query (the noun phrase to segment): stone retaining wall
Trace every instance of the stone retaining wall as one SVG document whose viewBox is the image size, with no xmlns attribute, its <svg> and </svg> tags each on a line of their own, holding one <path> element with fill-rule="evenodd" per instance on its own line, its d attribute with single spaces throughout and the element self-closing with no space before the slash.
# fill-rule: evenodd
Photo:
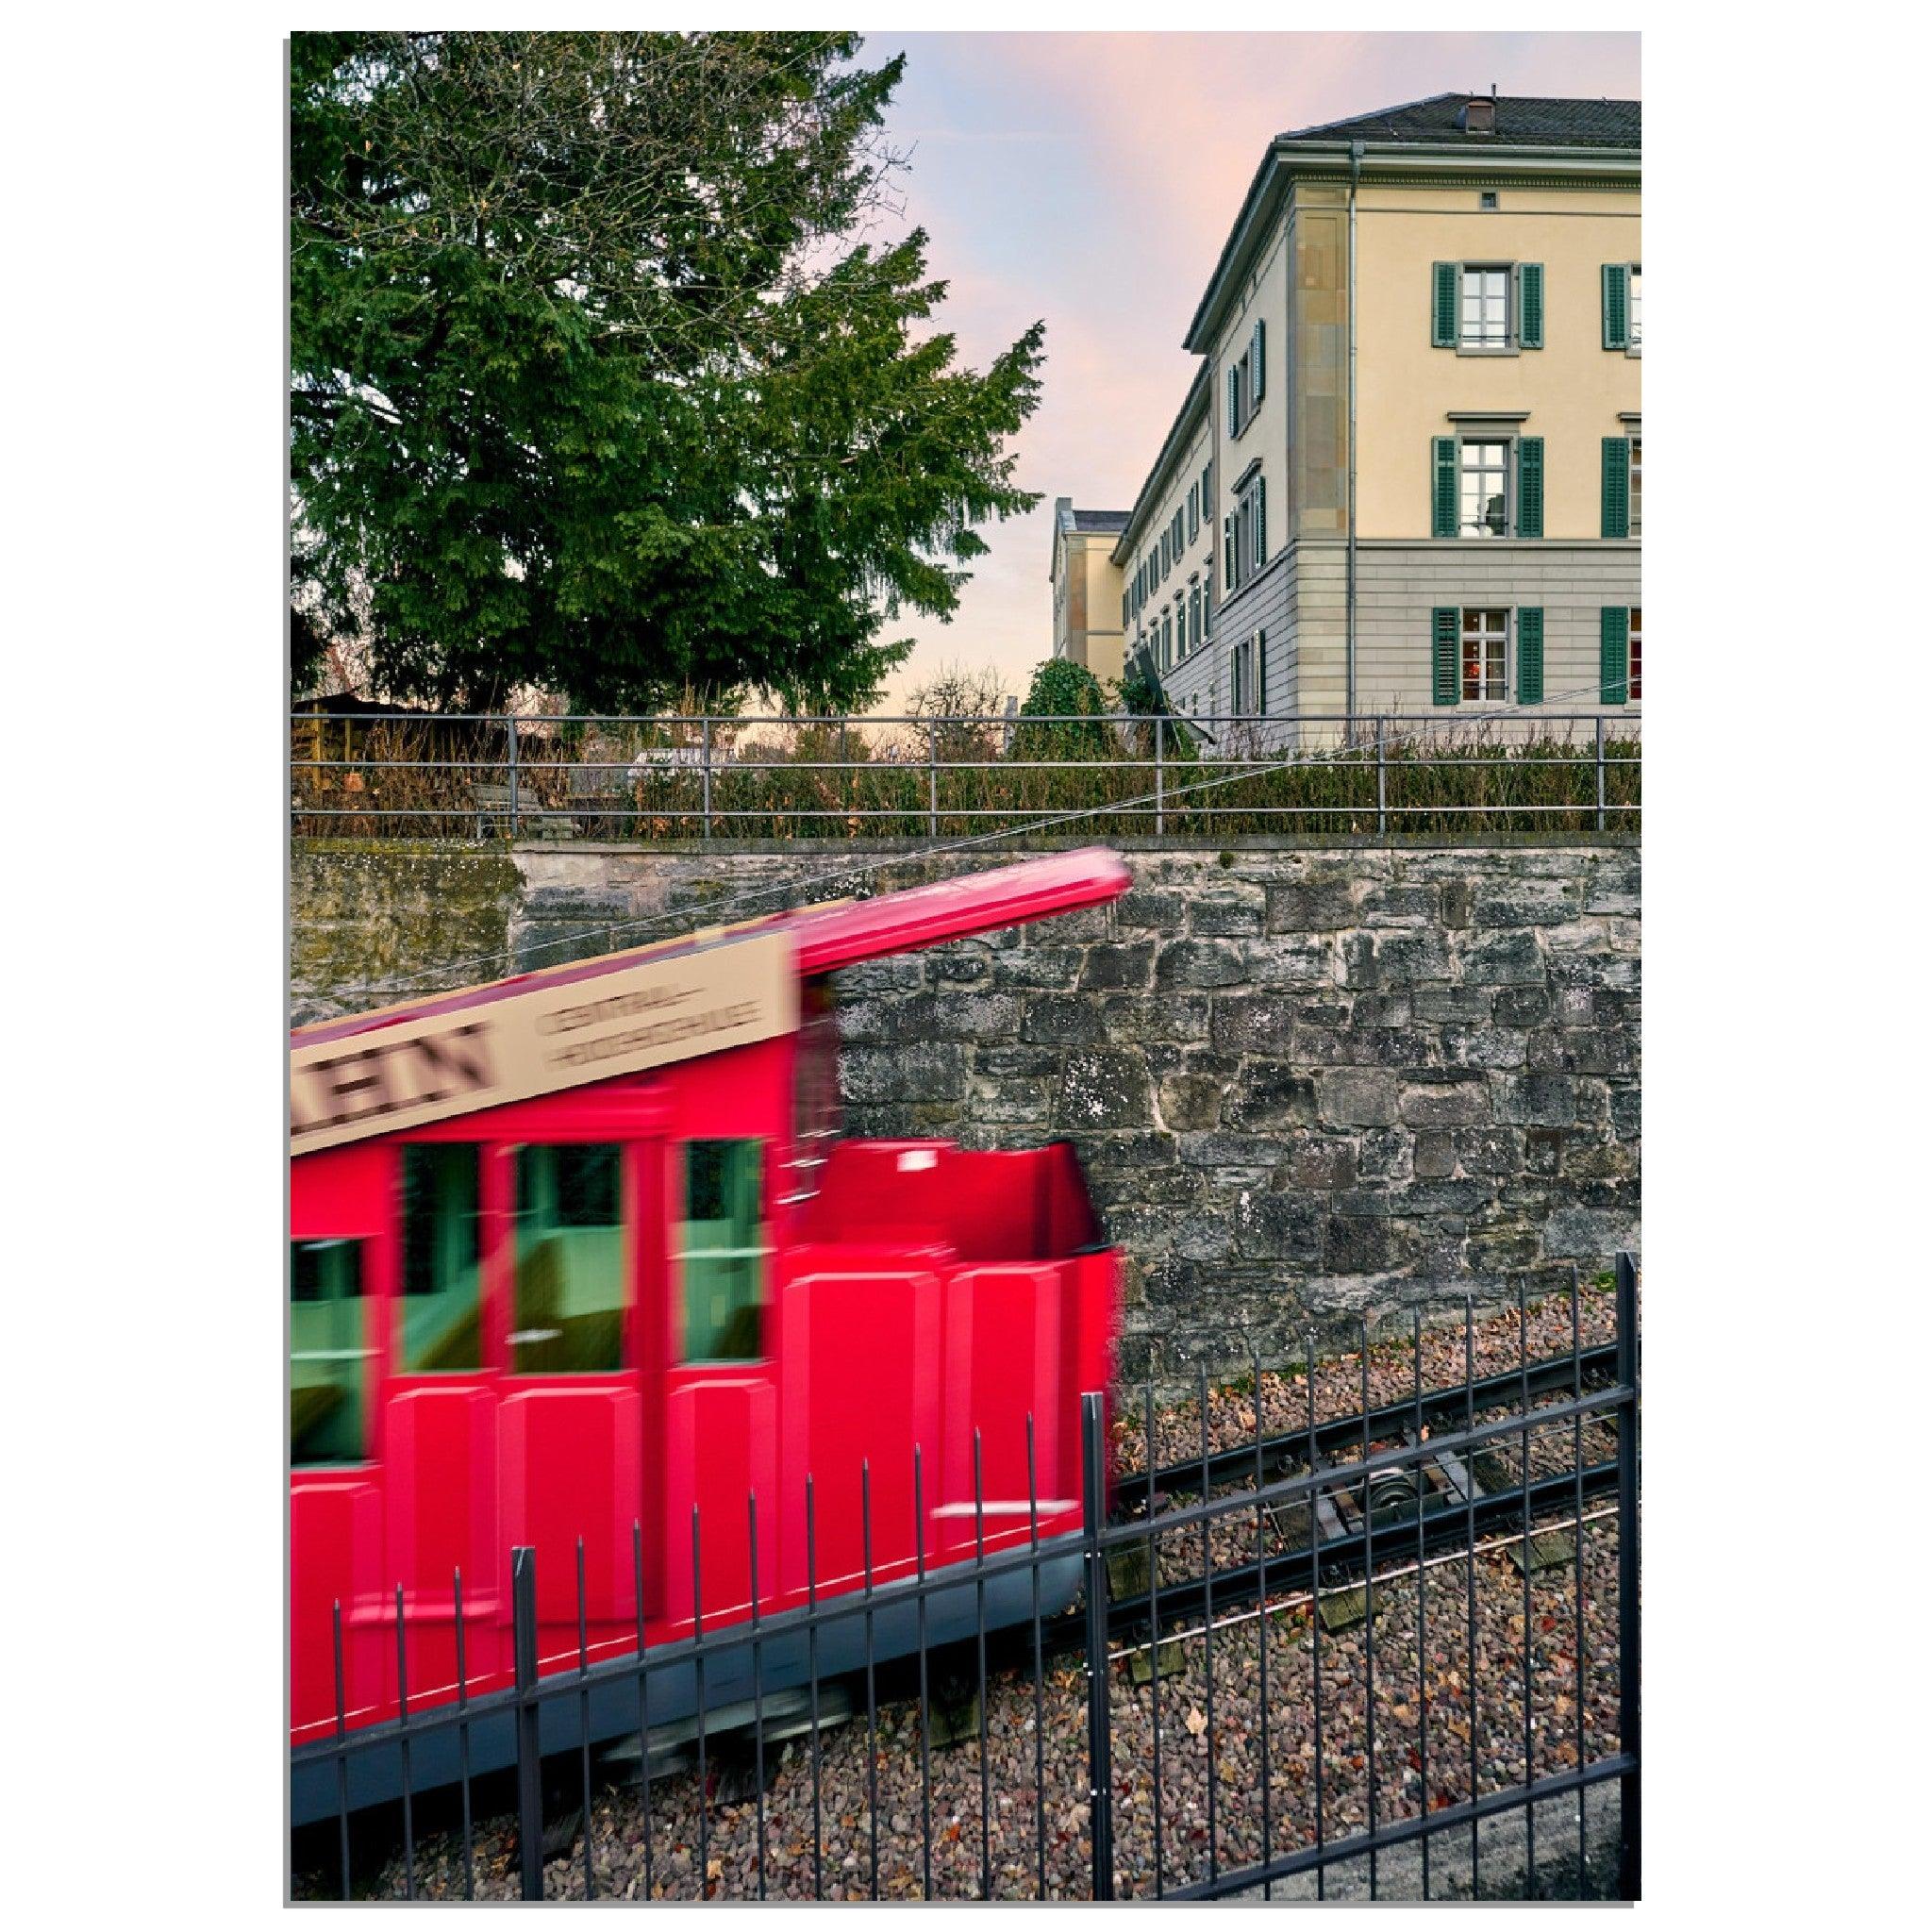
<svg viewBox="0 0 1932 1932">
<path fill-rule="evenodd" d="M 1075 1141 L 1110 1232 L 1132 1258 L 1125 1373 L 1177 1373 L 1197 1357 L 1290 1351 L 1308 1318 L 1390 1310 L 1422 1294 L 1538 1292 L 1638 1244 L 1640 858 L 1626 843 L 1416 850 L 1322 847 L 1253 841 L 1227 850 L 1124 845 L 1137 884 L 1115 907 L 851 969 L 840 977 L 848 1128 L 858 1135 L 945 1135 L 972 1146 L 1015 1146 L 1059 1135 Z M 537 845 L 508 853 L 375 846 L 299 849 L 293 859 L 291 988 L 298 1020 L 397 997 L 391 981 L 455 958 L 481 960 L 465 977 L 547 963 L 791 903 L 917 882 L 928 864 L 841 846 L 745 850 Z"/>
</svg>

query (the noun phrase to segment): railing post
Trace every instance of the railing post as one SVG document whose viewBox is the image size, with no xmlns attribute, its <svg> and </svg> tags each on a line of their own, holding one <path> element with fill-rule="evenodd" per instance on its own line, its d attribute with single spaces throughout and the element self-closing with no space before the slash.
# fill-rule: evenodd
<svg viewBox="0 0 1932 1932">
<path fill-rule="evenodd" d="M 1163 757 L 1164 719 L 1157 714 L 1154 719 L 1155 788 L 1156 835 L 1164 834 L 1164 769 Z"/>
<path fill-rule="evenodd" d="M 1619 1740 L 1620 1751 L 1637 1762 L 1620 1780 L 1619 1895 L 1628 1901 L 1641 1899 L 1641 1795 L 1640 1535 L 1639 1513 L 1639 1403 L 1636 1394 L 1620 1415 L 1617 1428 L 1618 1513 Z M 1617 1373 L 1619 1383 L 1637 1392 L 1640 1383 L 1636 1262 L 1632 1254 L 1623 1250 L 1616 1257 L 1617 1335 Z"/>
<path fill-rule="evenodd" d="M 1086 1542 L 1086 1641 L 1089 1700 L 1090 1813 L 1092 1850 L 1091 1896 L 1096 1901 L 1110 1901 L 1114 1897 L 1111 1804 L 1109 1675 L 1108 1649 L 1108 1577 L 1100 1539 L 1106 1509 L 1104 1423 L 1104 1396 L 1096 1391 L 1082 1396 L 1083 1532 Z"/>
<path fill-rule="evenodd" d="M 1596 830 L 1601 833 L 1606 830 L 1606 720 L 1600 713 L 1595 720 L 1595 747 Z"/>
<path fill-rule="evenodd" d="M 1386 754 L 1386 720 L 1378 713 L 1375 722 L 1376 784 L 1377 790 L 1377 836 L 1384 839 L 1387 835 L 1387 807 L 1386 791 L 1387 775 Z"/>
<path fill-rule="evenodd" d="M 712 835 L 712 720 L 708 716 L 702 720 L 701 769 L 702 773 L 702 802 L 704 817 L 704 837 L 708 840 Z"/>
<path fill-rule="evenodd" d="M 937 723 L 928 725 L 929 812 L 929 835 L 935 840 L 938 836 L 938 782 Z"/>
<path fill-rule="evenodd" d="M 518 719 L 513 713 L 507 716 L 508 802 L 511 840 L 518 837 L 519 791 L 518 740 Z"/>
<path fill-rule="evenodd" d="M 518 1825 L 522 1898 L 540 1901 L 542 1895 L 542 1822 L 539 1712 L 536 1695 L 538 1674 L 535 1547 L 519 1545 L 512 1550 L 512 1605 L 516 1709 Z"/>
</svg>

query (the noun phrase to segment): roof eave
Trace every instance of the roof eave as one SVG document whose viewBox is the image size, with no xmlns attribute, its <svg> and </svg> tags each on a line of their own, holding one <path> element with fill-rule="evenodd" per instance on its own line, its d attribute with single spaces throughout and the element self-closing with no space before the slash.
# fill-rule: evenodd
<svg viewBox="0 0 1932 1932">
<path fill-rule="evenodd" d="M 1612 174 L 1641 180 L 1641 150 L 1508 142 L 1473 147 L 1468 137 L 1457 143 L 1362 141 L 1364 173 L 1398 160 L 1410 167 L 1451 175 L 1478 167 L 1489 173 L 1546 173 L 1558 168 L 1579 174 Z M 1232 231 L 1185 333 L 1182 346 L 1191 353 L 1205 354 L 1225 306 L 1224 293 L 1237 270 L 1244 265 L 1256 236 L 1279 202 L 1297 161 L 1323 162 L 1347 159 L 1357 137 L 1304 138 L 1275 137 L 1257 173 Z"/>
</svg>

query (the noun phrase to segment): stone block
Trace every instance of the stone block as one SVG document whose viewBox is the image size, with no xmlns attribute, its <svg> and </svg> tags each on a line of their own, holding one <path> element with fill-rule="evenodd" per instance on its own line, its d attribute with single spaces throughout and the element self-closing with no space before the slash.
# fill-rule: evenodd
<svg viewBox="0 0 1932 1932">
<path fill-rule="evenodd" d="M 1389 1125 L 1398 1119 L 1399 1089 L 1394 1074 L 1379 1070 L 1342 1068 L 1324 1071 L 1318 1077 L 1320 1119 L 1336 1125 Z"/>
<path fill-rule="evenodd" d="M 1156 961 L 1156 985 L 1185 989 L 1216 989 L 1241 984 L 1248 975 L 1240 950 L 1230 941 L 1205 940 L 1173 941 L 1161 947 Z"/>
<path fill-rule="evenodd" d="M 1185 1074 L 1160 1080 L 1158 1090 L 1158 1107 L 1160 1124 L 1172 1131 L 1196 1131 L 1220 1124 L 1225 1081 L 1221 1076 L 1200 1074 Z"/>
<path fill-rule="evenodd" d="M 1088 951 L 1078 980 L 1081 990 L 1134 988 L 1144 988 L 1148 985 L 1155 950 L 1155 941 L 1148 940 L 1095 945 Z"/>
<path fill-rule="evenodd" d="M 1479 1077 L 1469 1078 L 1445 1074 L 1440 1081 L 1402 1085 L 1399 1114 L 1403 1124 L 1417 1127 L 1445 1127 L 1473 1124 L 1489 1119 L 1490 1100 L 1486 1083 Z"/>
<path fill-rule="evenodd" d="M 1106 1043 L 1107 1036 L 1102 1009 L 1095 1001 L 1079 994 L 1039 993 L 1028 996 L 1020 1028 L 1020 1039 L 1028 1043 L 1071 1046 L 1096 1046 Z"/>
<path fill-rule="evenodd" d="M 1554 1074 L 1526 1074 L 1519 1075 L 1499 1075 L 1493 1102 L 1494 1116 L 1501 1123 L 1519 1125 L 1561 1126 L 1572 1124 L 1577 1117 L 1575 1084 L 1570 1076 Z"/>
<path fill-rule="evenodd" d="M 1018 948 L 994 951 L 992 958 L 992 979 L 994 986 L 1005 989 L 1067 990 L 1074 986 L 1085 958 L 1078 949 L 1069 946 Z"/>
<path fill-rule="evenodd" d="M 1337 878 L 1314 882 L 1291 882 L 1269 885 L 1265 894 L 1265 924 L 1270 933 L 1337 931 L 1356 924 L 1352 890 L 1345 880 Z"/>
<path fill-rule="evenodd" d="M 1056 1124 L 1065 1131 L 1090 1132 L 1104 1128 L 1145 1128 L 1151 1124 L 1152 1105 L 1147 1074 L 1138 1057 L 1124 1052 L 1071 1053 L 1066 1062 L 1054 1116 Z"/>
<path fill-rule="evenodd" d="M 1239 937 L 1261 933 L 1266 904 L 1264 893 L 1257 888 L 1230 883 L 1210 889 L 1195 897 L 1189 909 L 1189 930 L 1197 937 Z"/>
<path fill-rule="evenodd" d="M 1249 1059 L 1224 1100 L 1221 1117 L 1227 1125 L 1239 1127 L 1309 1125 L 1315 1118 L 1316 1097 L 1315 1082 L 1286 1061 Z"/>
<path fill-rule="evenodd" d="M 1221 997 L 1214 1002 L 1209 1036 L 1216 1052 L 1237 1056 L 1251 1053 L 1286 1054 L 1294 1031 L 1294 1005 L 1280 993 L 1267 994 Z"/>
</svg>

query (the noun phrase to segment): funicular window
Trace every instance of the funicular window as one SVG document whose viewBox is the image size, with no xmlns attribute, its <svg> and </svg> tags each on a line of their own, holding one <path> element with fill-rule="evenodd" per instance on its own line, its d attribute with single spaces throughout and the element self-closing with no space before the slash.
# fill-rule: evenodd
<svg viewBox="0 0 1932 1932">
<path fill-rule="evenodd" d="M 512 1372 L 520 1374 L 610 1373 L 622 1368 L 625 1258 L 621 1148 L 614 1144 L 558 1144 L 516 1149 L 515 1313 L 510 1341 Z"/>
<path fill-rule="evenodd" d="M 473 1371 L 480 1367 L 479 1272 L 479 1149 L 472 1143 L 424 1143 L 403 1147 L 403 1293 L 400 1303 L 399 1365 L 406 1374 Z"/>
<path fill-rule="evenodd" d="M 810 1199 L 818 1192 L 819 1177 L 838 1134 L 840 1115 L 839 1069 L 839 1037 L 836 1006 L 827 975 L 815 975 L 802 985 L 796 1055 L 792 1148 L 784 1203 L 794 1207 Z"/>
<path fill-rule="evenodd" d="M 365 1384 L 370 1349 L 366 1345 L 362 1294 L 362 1242 L 350 1240 L 291 1241 L 290 1355 L 291 1463 L 296 1466 L 355 1462 L 365 1455 Z"/>
<path fill-rule="evenodd" d="M 693 1141 L 687 1144 L 685 1209 L 678 1232 L 685 1297 L 685 1358 L 690 1361 L 745 1361 L 763 1355 L 762 1314 L 767 1257 L 771 1252 L 762 1215 L 763 1142 L 751 1139 Z"/>
</svg>

